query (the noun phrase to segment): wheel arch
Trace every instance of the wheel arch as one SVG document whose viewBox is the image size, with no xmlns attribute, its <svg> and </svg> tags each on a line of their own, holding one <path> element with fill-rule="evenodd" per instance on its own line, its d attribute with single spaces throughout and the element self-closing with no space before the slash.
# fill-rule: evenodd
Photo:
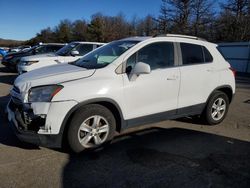
<svg viewBox="0 0 250 188">
<path fill-rule="evenodd" d="M 76 111 L 84 106 L 91 104 L 98 104 L 103 106 L 109 109 L 113 114 L 116 120 L 116 131 L 119 132 L 120 132 L 125 125 L 125 121 L 120 107 L 117 102 L 111 99 L 107 98 L 97 98 L 99 99 L 94 99 L 85 101 L 78 104 L 70 109 L 70 110 L 66 115 L 63 121 L 62 125 L 60 129 L 60 133 L 62 136 L 62 141 L 63 143 L 68 127 L 69 127 L 69 123 L 74 115 Z"/>
<path fill-rule="evenodd" d="M 206 102 L 206 104 L 207 104 L 209 100 L 214 93 L 214 92 L 219 91 L 223 92 L 224 93 L 228 96 L 229 102 L 230 103 L 232 102 L 234 94 L 233 95 L 233 90 L 231 86 L 229 85 L 224 85 L 220 86 L 214 89 L 210 94 Z"/>
</svg>

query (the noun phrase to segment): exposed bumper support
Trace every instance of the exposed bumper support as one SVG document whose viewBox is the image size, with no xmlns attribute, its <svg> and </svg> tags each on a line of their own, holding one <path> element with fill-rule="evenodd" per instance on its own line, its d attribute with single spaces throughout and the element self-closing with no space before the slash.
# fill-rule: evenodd
<svg viewBox="0 0 250 188">
<path fill-rule="evenodd" d="M 61 102 L 51 103 L 50 107 L 43 109 L 45 108 L 40 109 L 38 104 L 37 103 L 37 107 L 33 106 L 35 113 L 35 115 L 39 115 L 37 113 L 41 112 L 43 113 L 41 114 L 46 115 L 46 122 L 42 123 L 43 125 L 39 131 L 35 131 L 32 129 L 26 129 L 27 125 L 23 119 L 21 114 L 18 109 L 14 110 L 10 106 L 10 101 L 9 103 L 6 110 L 8 114 L 8 119 L 11 125 L 11 127 L 14 131 L 17 137 L 22 141 L 30 143 L 47 147 L 57 148 L 61 147 L 62 141 L 63 133 L 59 131 L 63 120 L 68 110 L 77 103 L 74 101 L 67 101 L 65 102 Z M 47 114 L 43 114 L 45 112 L 49 113 Z M 38 123 L 35 123 L 36 127 Z M 44 106 L 44 103 L 43 105 L 40 106 Z M 46 129 L 41 129 L 44 128 Z"/>
</svg>

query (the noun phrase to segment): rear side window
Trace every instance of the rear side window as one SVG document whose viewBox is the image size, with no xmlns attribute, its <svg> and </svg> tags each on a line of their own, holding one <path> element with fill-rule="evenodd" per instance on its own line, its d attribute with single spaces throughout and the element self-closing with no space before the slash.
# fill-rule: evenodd
<svg viewBox="0 0 250 188">
<path fill-rule="evenodd" d="M 206 63 L 214 61 L 213 60 L 212 56 L 210 53 L 204 46 L 194 44 L 182 43 L 179 45 L 181 46 L 182 56 L 183 65 L 198 64 Z"/>
<path fill-rule="evenodd" d="M 208 51 L 206 47 L 203 46 L 202 48 L 203 48 L 204 55 L 205 63 L 212 62 L 213 60 L 213 58 L 209 51 Z"/>
</svg>

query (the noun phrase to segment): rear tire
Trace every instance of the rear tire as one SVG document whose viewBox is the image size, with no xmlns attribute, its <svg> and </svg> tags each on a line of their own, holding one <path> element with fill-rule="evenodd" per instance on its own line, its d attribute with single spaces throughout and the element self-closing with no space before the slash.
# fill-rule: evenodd
<svg viewBox="0 0 250 188">
<path fill-rule="evenodd" d="M 91 104 L 87 105 L 76 111 L 70 123 L 67 135 L 68 143 L 72 151 L 78 153 L 83 151 L 87 149 L 94 149 L 113 139 L 115 133 L 116 127 L 116 122 L 114 116 L 111 111 L 107 108 L 101 105 L 97 104 Z"/>
<path fill-rule="evenodd" d="M 225 118 L 227 114 L 229 106 L 229 101 L 228 96 L 224 93 L 220 91 L 217 91 L 212 94 L 212 95 L 209 99 L 209 100 L 205 108 L 201 117 L 205 122 L 206 123 L 210 125 L 215 125 L 221 123 Z"/>
</svg>

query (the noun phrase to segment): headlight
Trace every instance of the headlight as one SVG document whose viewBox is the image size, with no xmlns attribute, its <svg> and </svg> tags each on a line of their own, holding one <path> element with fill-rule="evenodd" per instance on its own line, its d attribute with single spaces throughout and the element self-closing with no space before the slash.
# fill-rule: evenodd
<svg viewBox="0 0 250 188">
<path fill-rule="evenodd" d="M 29 93 L 28 100 L 30 102 L 50 102 L 53 97 L 64 87 L 60 85 L 49 85 L 47 86 L 40 86 L 32 88 L 31 88 Z"/>
<path fill-rule="evenodd" d="M 5 58 L 6 60 L 11 59 L 14 57 L 12 56 L 5 56 Z"/>
<path fill-rule="evenodd" d="M 32 64 L 40 62 L 38 61 L 22 61 L 21 64 L 25 66 L 31 65 Z"/>
</svg>

